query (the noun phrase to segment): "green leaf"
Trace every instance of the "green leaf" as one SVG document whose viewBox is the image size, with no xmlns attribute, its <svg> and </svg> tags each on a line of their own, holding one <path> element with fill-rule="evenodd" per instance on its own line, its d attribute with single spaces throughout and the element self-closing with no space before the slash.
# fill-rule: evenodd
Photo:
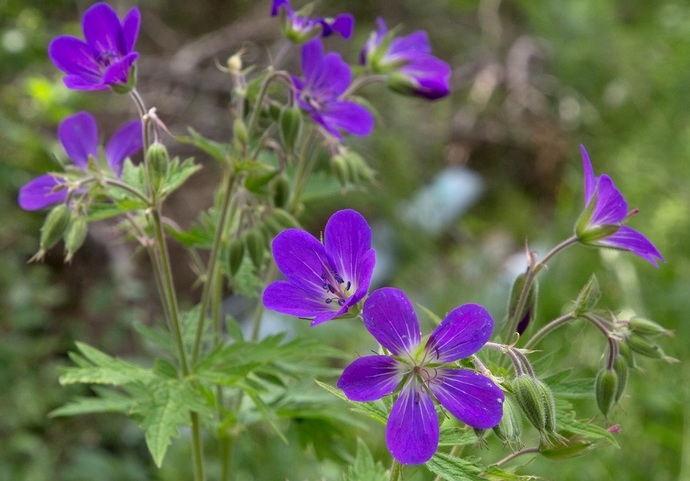
<svg viewBox="0 0 690 481">
<path fill-rule="evenodd" d="M 458 427 L 451 427 L 447 428 L 441 428 L 440 435 L 439 446 L 461 446 L 475 443 L 478 438 L 474 431 L 460 428 Z"/>
<path fill-rule="evenodd" d="M 376 402 L 358 402 L 350 401 L 339 389 L 317 380 L 315 382 L 320 386 L 330 392 L 350 405 L 353 411 L 363 414 L 384 425 L 387 423 L 388 415 L 380 406 L 380 404 Z"/>
<path fill-rule="evenodd" d="M 375 462 L 373 456 L 364 442 L 358 438 L 356 456 L 354 462 L 342 476 L 340 481 L 386 481 L 388 478 L 388 473 L 381 463 Z"/>
<path fill-rule="evenodd" d="M 77 397 L 63 406 L 52 411 L 49 415 L 50 417 L 80 415 L 82 414 L 111 412 L 112 413 L 129 413 L 134 405 L 133 401 L 128 397 L 112 392 L 102 393 L 100 397 Z"/>
<path fill-rule="evenodd" d="M 221 163 L 227 163 L 230 155 L 230 150 L 228 145 L 211 140 L 204 137 L 197 131 L 192 128 L 188 128 L 191 137 L 180 136 L 175 138 L 180 142 L 193 145 L 197 147 Z"/>
<path fill-rule="evenodd" d="M 121 199 L 106 203 L 94 203 L 89 206 L 89 211 L 86 217 L 87 221 L 90 222 L 101 220 L 118 216 L 128 212 L 147 208 L 144 202 L 137 198 L 132 199 Z"/>
<path fill-rule="evenodd" d="M 135 408 L 142 417 L 141 426 L 145 433 L 146 443 L 156 465 L 160 468 L 167 450 L 173 438 L 178 436 L 178 426 L 190 426 L 190 411 L 207 412 L 202 396 L 186 382 L 178 380 L 152 382 L 147 389 L 148 397 Z"/>
<path fill-rule="evenodd" d="M 63 368 L 60 378 L 60 383 L 64 385 L 78 383 L 124 385 L 139 381 L 143 382 L 153 379 L 153 374 L 148 370 L 123 360 L 114 358 L 86 344 L 77 342 L 77 346 L 82 355 L 71 353 L 71 357 L 78 366 Z"/>
<path fill-rule="evenodd" d="M 426 465 L 430 471 L 443 479 L 450 481 L 486 481 L 486 478 L 482 474 L 483 469 L 473 462 L 465 458 L 454 457 L 444 453 L 437 452 Z"/>
<path fill-rule="evenodd" d="M 202 168 L 200 165 L 194 163 L 193 158 L 188 158 L 182 162 L 176 157 L 169 164 L 166 178 L 163 186 L 161 190 L 161 196 L 164 198 L 168 196 L 182 185 L 192 175 Z"/>
</svg>

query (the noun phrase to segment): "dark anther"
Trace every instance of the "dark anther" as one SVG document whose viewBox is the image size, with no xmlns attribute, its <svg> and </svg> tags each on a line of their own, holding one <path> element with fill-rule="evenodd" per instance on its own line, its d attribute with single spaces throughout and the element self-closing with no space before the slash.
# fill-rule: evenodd
<svg viewBox="0 0 690 481">
<path fill-rule="evenodd" d="M 325 300 L 326 304 L 328 304 L 332 303 L 332 299 L 330 298 L 326 298 Z"/>
</svg>

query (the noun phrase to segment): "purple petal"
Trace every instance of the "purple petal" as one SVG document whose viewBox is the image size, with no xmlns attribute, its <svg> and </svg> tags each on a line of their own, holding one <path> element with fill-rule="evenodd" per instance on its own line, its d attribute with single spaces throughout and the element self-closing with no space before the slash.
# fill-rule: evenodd
<svg viewBox="0 0 690 481">
<path fill-rule="evenodd" d="M 330 102 L 320 113 L 324 127 L 337 138 L 342 140 L 342 136 L 337 130 L 342 130 L 352 135 L 363 136 L 370 134 L 374 126 L 374 117 L 366 108 L 354 102 L 348 101 L 338 101 L 336 102 Z"/>
<path fill-rule="evenodd" d="M 271 12 L 271 16 L 275 16 L 279 14 L 279 9 L 284 6 L 287 10 L 288 15 L 292 10 L 292 9 L 288 0 L 274 0 L 273 3 Z"/>
<path fill-rule="evenodd" d="M 263 294 L 263 302 L 265 307 L 280 313 L 300 317 L 311 318 L 316 316 L 319 323 L 327 321 L 332 319 L 339 315 L 341 310 L 348 310 L 345 306 L 341 307 L 336 303 L 332 303 L 328 304 L 324 302 L 325 296 L 321 290 L 320 297 L 309 291 L 307 291 L 287 281 L 276 281 L 267 286 Z"/>
<path fill-rule="evenodd" d="M 332 34 L 333 31 L 337 32 L 345 39 L 349 39 L 352 34 L 354 25 L 354 17 L 350 14 L 340 14 L 332 19 L 326 20 L 320 20 L 323 28 L 321 36 L 326 37 Z"/>
<path fill-rule="evenodd" d="M 110 88 L 110 85 L 104 83 L 101 78 L 96 81 L 77 75 L 68 75 L 63 78 L 63 81 L 66 87 L 73 90 L 78 90 L 91 91 L 102 90 Z"/>
<path fill-rule="evenodd" d="M 594 194 L 596 187 L 596 179 L 594 175 L 592 165 L 588 154 L 584 146 L 585 145 L 580 145 L 580 148 L 583 165 L 584 174 L 585 202 L 586 207 Z"/>
<path fill-rule="evenodd" d="M 394 39 L 391 43 L 388 54 L 396 59 L 403 58 L 409 58 L 415 54 L 431 54 L 431 49 L 427 34 L 423 31 L 416 31 L 404 37 Z"/>
<path fill-rule="evenodd" d="M 67 193 L 67 189 L 56 191 L 53 190 L 62 183 L 50 175 L 42 175 L 29 182 L 20 188 L 18 199 L 19 206 L 23 209 L 31 211 L 38 210 L 51 205 L 62 202 L 66 199 Z"/>
<path fill-rule="evenodd" d="M 347 89 L 351 82 L 352 76 L 349 65 L 345 62 L 339 54 L 332 52 L 325 56 L 321 62 L 311 71 L 311 75 L 306 78 L 306 87 L 314 96 L 323 101 L 325 99 L 336 99 Z"/>
<path fill-rule="evenodd" d="M 122 25 L 125 48 L 125 53 L 130 53 L 133 49 L 137 39 L 140 27 L 141 16 L 138 8 L 135 7 L 131 9 L 123 20 Z"/>
<path fill-rule="evenodd" d="M 370 249 L 361 257 L 358 269 L 358 273 L 357 284 L 355 292 L 348 300 L 348 305 L 354 305 L 364 298 L 368 292 L 376 261 L 376 254 L 374 249 Z"/>
<path fill-rule="evenodd" d="M 360 279 L 365 273 L 360 271 L 363 256 L 371 249 L 371 230 L 363 216 L 356 211 L 349 209 L 336 212 L 329 218 L 324 231 L 324 241 L 325 249 L 336 271 L 345 279 L 351 281 L 355 288 L 361 284 Z"/>
<path fill-rule="evenodd" d="M 107 68 L 103 75 L 103 83 L 107 85 L 127 84 L 130 76 L 130 71 L 139 54 L 136 52 L 132 52 L 126 56 L 121 60 L 115 62 Z"/>
<path fill-rule="evenodd" d="M 475 304 L 466 304 L 451 310 L 430 336 L 425 347 L 428 356 L 439 362 L 452 362 L 470 356 L 476 352 L 490 339 L 493 329 L 494 322 L 488 311 L 482 306 Z"/>
<path fill-rule="evenodd" d="M 87 43 L 99 54 L 104 53 L 120 57 L 127 54 L 126 46 L 122 26 L 117 13 L 111 6 L 106 3 L 100 2 L 89 8 L 84 14 L 82 22 L 84 34 Z"/>
<path fill-rule="evenodd" d="M 309 293 L 312 297 L 326 299 L 326 294 L 323 288 L 324 280 L 322 276 L 332 270 L 324 246 L 312 235 L 300 229 L 287 229 L 276 236 L 272 243 L 273 256 L 279 269 L 289 282 Z"/>
<path fill-rule="evenodd" d="M 415 90 L 417 94 L 431 100 L 435 100 L 447 96 L 450 90 L 449 85 L 451 70 L 447 63 L 431 55 L 420 55 L 415 57 L 412 61 L 401 68 L 400 71 L 409 77 L 419 85 Z"/>
<path fill-rule="evenodd" d="M 418 386 L 414 376 L 402 390 L 391 411 L 386 429 L 386 444 L 393 457 L 402 464 L 421 464 L 429 460 L 437 450 L 439 438 L 439 426 L 438 417 L 432 399 L 422 388 Z"/>
<path fill-rule="evenodd" d="M 595 204 L 590 224 L 595 225 L 615 225 L 620 223 L 627 216 L 628 210 L 627 202 L 608 175 L 601 175 L 598 179 L 595 191 L 594 198 Z"/>
<path fill-rule="evenodd" d="M 597 242 L 598 245 L 620 249 L 629 251 L 648 261 L 658 268 L 658 263 L 657 259 L 666 262 L 661 254 L 651 242 L 642 234 L 636 230 L 626 226 L 621 226 L 617 232 L 610 236 Z"/>
<path fill-rule="evenodd" d="M 48 49 L 50 58 L 57 68 L 68 74 L 84 78 L 84 85 L 95 84 L 101 83 L 101 75 L 100 68 L 95 59 L 95 53 L 91 47 L 83 41 L 77 38 L 69 36 L 61 36 L 54 39 L 50 44 Z"/>
<path fill-rule="evenodd" d="M 142 123 L 138 119 L 124 124 L 111 138 L 105 148 L 105 155 L 110 169 L 119 177 L 121 174 L 125 158 L 133 155 L 141 149 L 143 144 L 142 129 Z"/>
<path fill-rule="evenodd" d="M 430 389 L 442 405 L 446 409 L 454 416 L 464 423 L 478 429 L 488 429 L 497 425 L 501 421 L 504 396 L 503 391 L 488 378 L 472 371 L 466 370 L 447 369 L 441 371 L 435 381 L 430 384 Z"/>
<path fill-rule="evenodd" d="M 72 161 L 76 165 L 83 170 L 87 168 L 89 156 L 98 157 L 98 132 L 96 122 L 93 116 L 86 112 L 80 112 L 64 119 L 58 126 L 58 136 L 68 156 Z"/>
<path fill-rule="evenodd" d="M 320 67 L 323 61 L 323 46 L 320 39 L 316 38 L 304 44 L 302 48 L 302 70 L 305 80 L 303 89 L 307 89 L 310 88 L 313 82 L 313 78 L 318 75 Z"/>
<path fill-rule="evenodd" d="M 354 401 L 365 402 L 377 400 L 392 393 L 401 382 L 403 375 L 397 368 L 399 363 L 390 357 L 381 355 L 358 358 L 345 368 L 337 383 L 337 387 L 342 390 L 349 399 Z"/>
<path fill-rule="evenodd" d="M 419 323 L 411 303 L 402 290 L 387 287 L 378 289 L 370 294 L 364 304 L 362 315 L 365 326 L 378 342 L 392 353 L 399 356 L 410 353 L 419 343 L 421 336 Z"/>
</svg>

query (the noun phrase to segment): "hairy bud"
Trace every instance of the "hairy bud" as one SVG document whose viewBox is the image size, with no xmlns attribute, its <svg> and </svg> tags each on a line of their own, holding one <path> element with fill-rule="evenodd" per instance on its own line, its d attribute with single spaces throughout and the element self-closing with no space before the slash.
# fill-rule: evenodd
<svg viewBox="0 0 690 481">
<path fill-rule="evenodd" d="M 516 403 L 515 399 L 512 395 L 506 394 L 504 399 L 503 408 L 503 415 L 500 422 L 493 429 L 495 434 L 504 444 L 518 446 L 521 444 L 521 438 L 523 430 L 523 422 L 519 407 Z"/>
<path fill-rule="evenodd" d="M 595 392 L 597 404 L 600 410 L 606 418 L 616 402 L 616 395 L 618 391 L 618 377 L 616 371 L 612 369 L 601 369 L 597 375 L 595 382 Z"/>
<path fill-rule="evenodd" d="M 658 323 L 648 319 L 640 317 L 632 317 L 629 322 L 629 327 L 632 333 L 640 336 L 651 337 L 656 337 L 662 335 L 672 335 L 672 332 L 666 329 Z"/>
<path fill-rule="evenodd" d="M 86 238 L 88 231 L 87 220 L 82 216 L 74 216 L 65 235 L 65 247 L 66 253 L 65 262 L 71 262 L 74 254 L 83 244 Z"/>
<path fill-rule="evenodd" d="M 518 405 L 529 421 L 542 434 L 542 440 L 548 443 L 551 437 L 557 437 L 556 430 L 556 416 L 555 401 L 551 390 L 541 381 L 526 375 L 522 375 L 513 380 L 512 387 L 514 395 Z"/>
<path fill-rule="evenodd" d="M 281 141 L 288 151 L 292 151 L 299 141 L 302 129 L 302 114 L 300 109 L 296 107 L 285 106 L 280 110 L 279 121 L 279 133 Z"/>
<path fill-rule="evenodd" d="M 67 229 L 71 221 L 71 212 L 66 204 L 59 204 L 51 210 L 45 220 L 41 229 L 40 244 L 40 251 L 43 253 L 55 245 L 60 240 Z"/>
</svg>

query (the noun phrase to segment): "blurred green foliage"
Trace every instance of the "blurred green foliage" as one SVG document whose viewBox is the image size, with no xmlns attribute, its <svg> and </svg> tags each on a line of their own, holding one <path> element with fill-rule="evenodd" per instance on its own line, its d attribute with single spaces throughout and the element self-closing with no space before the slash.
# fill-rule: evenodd
<svg viewBox="0 0 690 481">
<path fill-rule="evenodd" d="M 427 29 L 436 53 L 454 66 L 454 96 L 433 105 L 397 96 L 382 100 L 374 87 L 366 93 L 381 113 L 374 138 L 357 142 L 362 154 L 379 172 L 375 195 L 358 193 L 307 205 L 304 222 L 316 232 L 330 213 L 343 205 L 359 209 L 372 221 L 385 220 L 391 227 L 390 253 L 395 263 L 385 282 L 404 289 L 421 304 L 440 313 L 464 302 L 484 302 L 497 320 L 503 316 L 510 280 L 505 274 L 509 257 L 522 253 L 525 239 L 540 252 L 569 235 L 582 203 L 582 175 L 577 144 L 585 143 L 598 173 L 609 172 L 631 205 L 641 209 L 630 224 L 646 233 L 667 258 L 659 271 L 633 256 L 573 247 L 542 274 L 538 325 L 558 315 L 595 270 L 605 293 L 602 303 L 611 309 L 647 315 L 677 333 L 665 351 L 684 362 L 687 356 L 690 263 L 687 234 L 690 230 L 690 88 L 690 4 L 684 1 L 584 0 L 578 2 L 513 0 L 394 2 L 355 0 L 346 7 L 359 19 L 353 45 L 361 45 L 379 14 L 391 25 L 403 22 L 405 31 Z M 63 266 L 59 251 L 43 265 L 25 264 L 36 249 L 42 214 L 21 212 L 16 205 L 17 189 L 34 175 L 52 169 L 63 154 L 55 139 L 56 124 L 66 115 L 85 108 L 103 116 L 120 101 L 113 94 L 68 92 L 47 59 L 46 46 L 56 34 L 79 33 L 79 15 L 89 2 L 0 0 L 0 202 L 3 227 L 0 231 L 0 371 L 0 479 L 53 480 L 188 479 L 188 456 L 182 443 L 174 445 L 161 472 L 154 471 L 137 428 L 121 417 L 49 418 L 48 413 L 65 402 L 71 392 L 57 384 L 57 369 L 76 338 L 124 355 L 142 350 L 132 344 L 132 321 L 150 321 L 156 311 L 136 274 L 117 272 L 117 264 L 96 241 L 69 266 Z M 621 425 L 620 450 L 608 449 L 567 461 L 524 458 L 525 470 L 552 479 L 666 480 L 689 479 L 690 396 L 688 363 L 669 365 L 642 361 L 611 420 Z M 343 457 L 300 447 L 302 425 L 288 426 L 286 446 L 269 430 L 253 432 L 236 452 L 239 479 L 340 479 Z M 440 234 L 426 235 L 401 220 L 400 207 L 447 164 L 465 164 L 481 173 L 487 191 L 472 210 Z M 147 36 L 148 23 L 157 19 L 156 31 L 170 34 L 178 46 L 251 14 L 253 2 L 202 1 L 192 16 L 183 4 L 159 0 L 140 3 L 144 16 L 140 49 L 145 57 L 170 55 L 163 40 Z M 604 345 L 597 335 L 576 322 L 545 342 L 543 348 L 557 350 L 552 371 L 567 367 L 590 373 L 599 370 Z M 295 330 L 357 353 L 371 348 L 369 339 L 352 326 L 336 323 L 312 331 L 298 321 L 287 321 Z M 381 428 L 370 424 L 364 435 L 376 459 L 388 464 Z M 346 429 L 340 450 L 355 455 L 355 431 Z M 251 456 L 258 448 L 271 454 L 271 467 Z M 318 7 L 335 14 L 342 8 L 341 2 L 325 1 Z M 579 403 L 593 417 L 598 416 L 593 398 Z M 574 350 L 567 341 L 583 335 L 586 348 Z M 423 469 L 408 469 L 409 479 L 426 479 Z M 254 7 L 268 14 L 270 1 Z M 520 66 L 522 48 L 528 48 L 522 72 Z M 353 59 L 358 48 L 349 45 L 348 53 Z"/>
</svg>

